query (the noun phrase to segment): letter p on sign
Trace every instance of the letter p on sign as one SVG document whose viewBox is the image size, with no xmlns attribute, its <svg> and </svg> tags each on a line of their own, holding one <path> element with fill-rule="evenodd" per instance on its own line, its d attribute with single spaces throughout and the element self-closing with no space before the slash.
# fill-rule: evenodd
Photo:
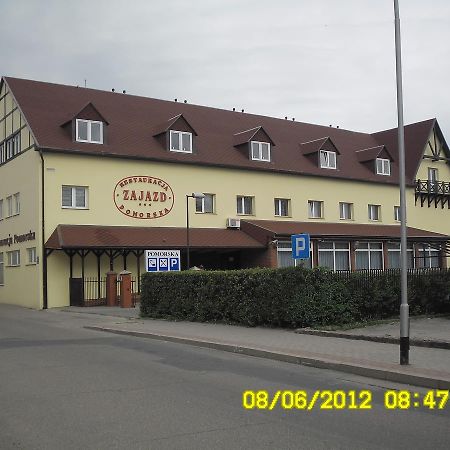
<svg viewBox="0 0 450 450">
<path fill-rule="evenodd" d="M 291 238 L 292 255 L 293 259 L 308 259 L 310 256 L 310 238 L 309 234 L 298 234 L 296 235 L 292 235 Z"/>
</svg>

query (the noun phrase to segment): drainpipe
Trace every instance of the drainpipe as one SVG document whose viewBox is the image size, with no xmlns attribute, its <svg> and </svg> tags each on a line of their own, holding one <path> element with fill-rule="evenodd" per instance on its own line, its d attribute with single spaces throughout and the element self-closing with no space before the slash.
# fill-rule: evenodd
<svg viewBox="0 0 450 450">
<path fill-rule="evenodd" d="M 45 171 L 44 159 L 42 149 L 39 149 L 39 153 L 41 160 L 41 208 L 42 220 L 41 225 L 42 247 L 42 259 L 43 281 L 43 309 L 48 309 L 48 298 L 47 275 L 47 256 L 45 246 L 45 196 L 44 191 L 45 185 L 45 181 L 44 177 Z"/>
</svg>

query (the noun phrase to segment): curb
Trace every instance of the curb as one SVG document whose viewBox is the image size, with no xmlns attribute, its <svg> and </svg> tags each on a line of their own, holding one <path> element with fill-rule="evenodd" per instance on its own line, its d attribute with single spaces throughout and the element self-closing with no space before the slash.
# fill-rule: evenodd
<svg viewBox="0 0 450 450">
<path fill-rule="evenodd" d="M 298 334 L 312 335 L 317 336 L 338 338 L 354 340 L 363 340 L 381 343 L 398 344 L 399 346 L 400 340 L 399 338 L 383 336 L 372 336 L 352 334 L 339 332 L 310 329 L 296 329 L 294 332 Z M 430 340 L 410 339 L 410 345 L 415 346 L 422 347 L 443 349 L 450 350 L 450 342 L 442 341 Z"/>
<path fill-rule="evenodd" d="M 332 360 L 307 357 L 285 353 L 280 353 L 254 348 L 194 339 L 152 333 L 123 330 L 96 326 L 85 326 L 84 328 L 89 330 L 100 331 L 122 335 L 127 335 L 170 342 L 186 344 L 193 346 L 218 350 L 290 363 L 303 365 L 318 368 L 335 370 L 352 374 L 422 387 L 438 389 L 450 389 L 450 379 L 444 380 L 421 375 L 417 375 L 391 370 L 372 367 L 365 365 L 354 365 Z"/>
</svg>

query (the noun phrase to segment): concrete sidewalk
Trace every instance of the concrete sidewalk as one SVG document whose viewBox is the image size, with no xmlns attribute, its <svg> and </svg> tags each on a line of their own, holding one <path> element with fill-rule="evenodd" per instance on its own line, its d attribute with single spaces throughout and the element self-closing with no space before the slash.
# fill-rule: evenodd
<svg viewBox="0 0 450 450">
<path fill-rule="evenodd" d="M 410 347 L 410 366 L 399 366 L 399 346 L 394 344 L 368 341 L 343 339 L 339 337 L 310 335 L 297 333 L 293 330 L 286 330 L 263 328 L 249 328 L 238 326 L 145 319 L 140 318 L 138 308 L 127 309 L 99 307 L 89 308 L 71 308 L 62 309 L 77 314 L 90 314 L 91 320 L 96 314 L 100 322 L 89 325 L 88 329 L 169 341 L 210 348 L 305 365 L 342 371 L 375 378 L 437 389 L 450 389 L 450 350 L 436 348 Z M 422 336 L 435 334 L 448 339 L 450 320 L 442 318 L 442 321 L 432 322 L 422 330 Z M 370 330 L 366 333 L 369 337 L 374 332 Z M 361 330 L 355 330 L 355 334 L 361 334 Z M 386 335 L 386 324 L 382 330 Z M 414 331 L 414 323 L 410 327 Z M 392 324 L 393 329 L 398 325 Z"/>
</svg>

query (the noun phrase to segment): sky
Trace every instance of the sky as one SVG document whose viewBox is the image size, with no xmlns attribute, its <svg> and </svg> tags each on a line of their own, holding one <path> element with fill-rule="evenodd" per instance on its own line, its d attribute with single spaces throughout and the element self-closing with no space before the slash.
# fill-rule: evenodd
<svg viewBox="0 0 450 450">
<path fill-rule="evenodd" d="M 0 0 L 0 75 L 82 86 L 105 90 L 125 91 L 130 94 L 169 100 L 186 100 L 190 103 L 271 116 L 365 132 L 372 132 L 397 127 L 397 118 L 393 0 L 76 0 Z M 401 25 L 404 110 L 405 124 L 436 117 L 446 138 L 450 143 L 450 26 L 450 0 L 399 0 Z"/>
</svg>

